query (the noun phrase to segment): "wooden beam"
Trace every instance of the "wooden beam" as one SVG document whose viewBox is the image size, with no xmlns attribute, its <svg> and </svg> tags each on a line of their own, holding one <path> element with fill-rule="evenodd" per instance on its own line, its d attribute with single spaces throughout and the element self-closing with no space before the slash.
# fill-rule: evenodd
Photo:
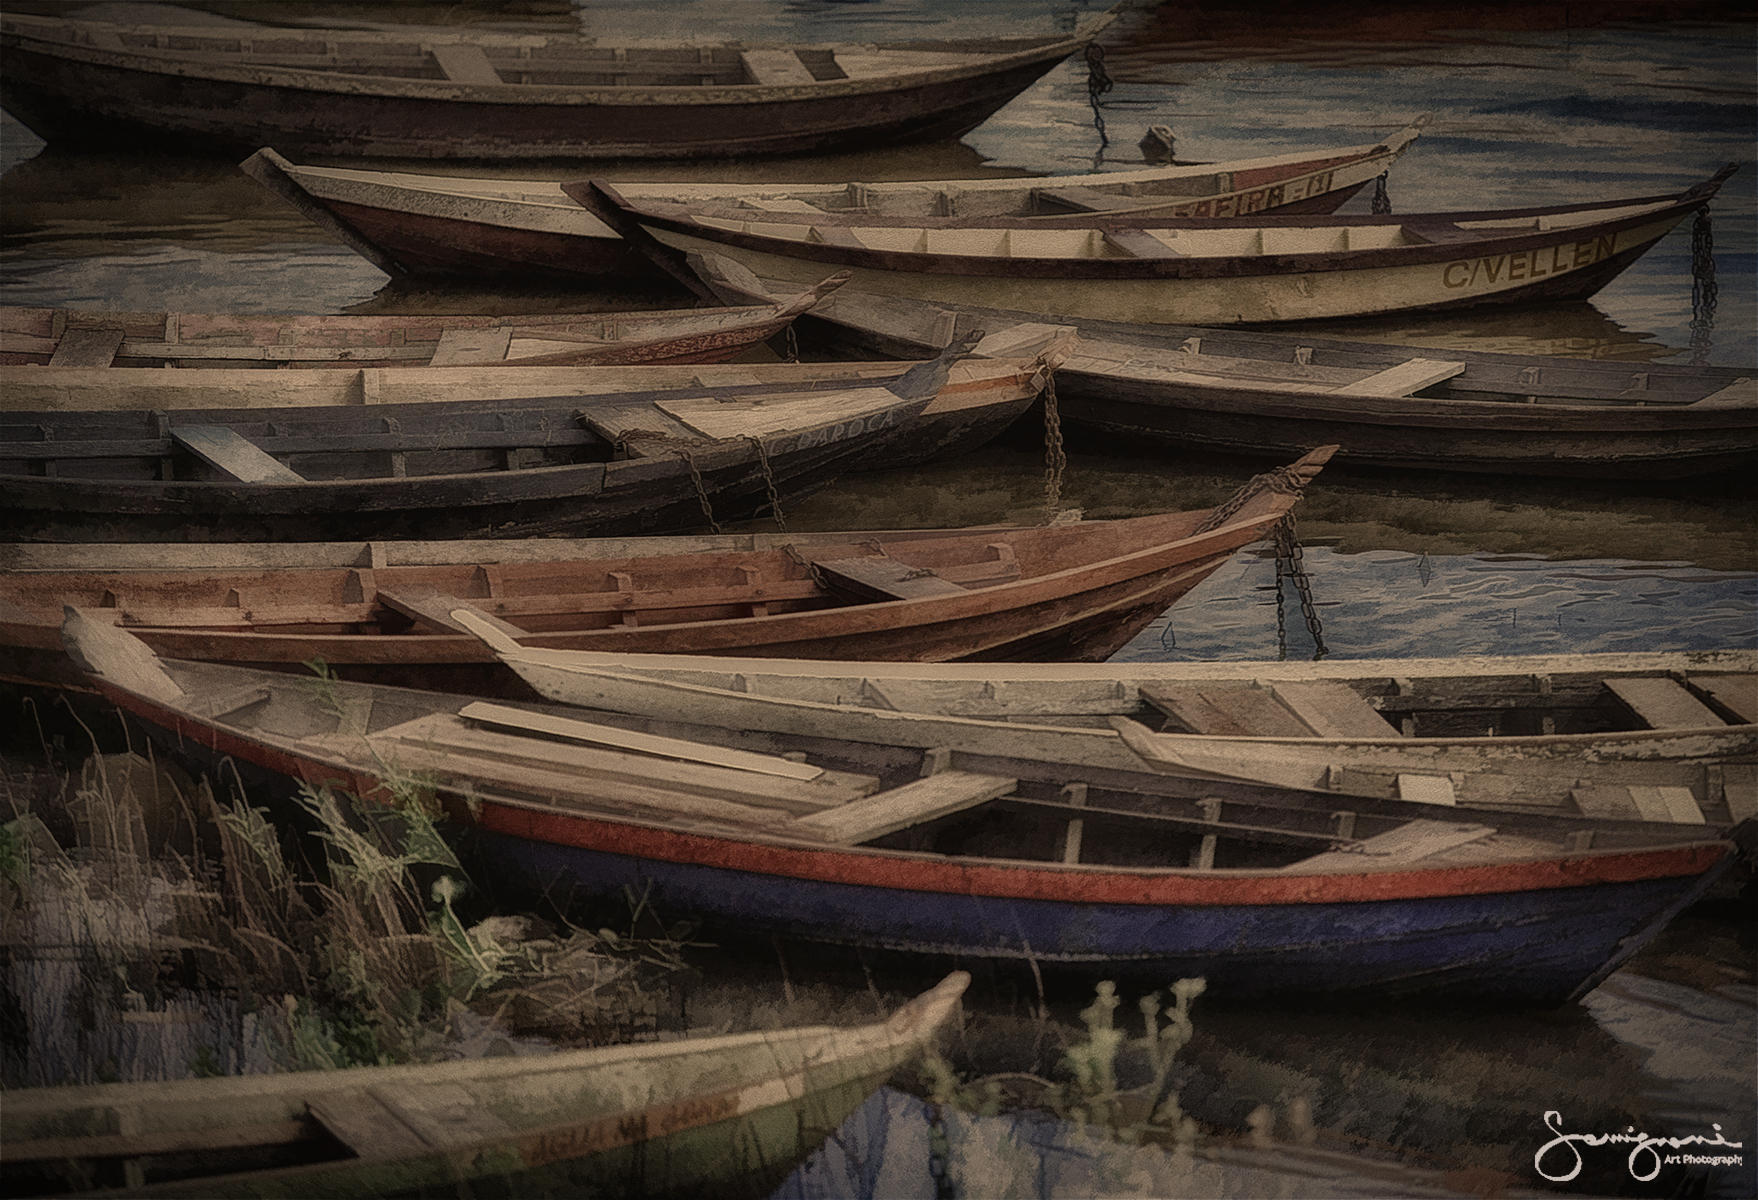
<svg viewBox="0 0 1758 1200">
<path fill-rule="evenodd" d="M 447 329 L 441 335 L 429 361 L 430 366 L 492 365 L 506 362 L 512 335 L 511 327 L 502 326 L 497 328 L 479 329 Z"/>
<path fill-rule="evenodd" d="M 1206 687 L 1143 681 L 1137 687 L 1142 701 L 1158 709 L 1177 722 L 1188 732 L 1208 735 L 1299 737 L 1313 736 L 1313 730 L 1266 689 L 1245 685 L 1222 685 Z"/>
<path fill-rule="evenodd" d="M 394 1111 L 364 1089 L 349 1091 L 336 1091 L 308 1101 L 308 1111 L 324 1128 L 363 1159 L 411 1158 L 431 1153 L 435 1148 Z"/>
<path fill-rule="evenodd" d="M 125 337 L 123 329 L 111 327 L 98 329 L 76 328 L 65 330 L 47 365 L 54 367 L 110 367 Z"/>
<path fill-rule="evenodd" d="M 947 770 L 830 810 L 793 820 L 785 826 L 785 831 L 839 845 L 854 845 L 974 807 L 1007 793 L 1017 785 L 1015 779 L 973 773 L 960 770 Z"/>
<path fill-rule="evenodd" d="M 1465 370 L 1465 363 L 1414 358 L 1351 383 L 1340 385 L 1331 390 L 1334 395 L 1382 398 L 1395 398 L 1408 396 L 1424 388 L 1457 376 Z"/>
<path fill-rule="evenodd" d="M 1726 725 L 1722 718 L 1679 683 L 1668 677 L 1607 678 L 1604 685 L 1634 716 L 1648 727 L 1658 729 L 1683 729 L 1713 727 Z"/>
<path fill-rule="evenodd" d="M 1054 211 L 1083 212 L 1103 212 L 1138 207 L 1141 203 L 1137 198 L 1121 196 L 1087 187 L 1044 187 L 1032 189 L 1031 195 L 1041 208 L 1046 205 Z"/>
<path fill-rule="evenodd" d="M 1344 683 L 1332 681 L 1290 681 L 1273 682 L 1268 690 L 1317 736 L 1329 738 L 1365 738 L 1380 739 L 1403 736 L 1401 731 L 1392 725 L 1351 687 Z"/>
<path fill-rule="evenodd" d="M 740 51 L 740 59 L 752 82 L 759 85 L 777 87 L 787 87 L 815 84 L 816 79 L 794 50 L 784 48 L 772 49 L 754 48 Z"/>
<path fill-rule="evenodd" d="M 433 46 L 431 52 L 436 63 L 449 81 L 475 85 L 496 85 L 504 82 L 501 76 L 488 59 L 481 46 L 473 43 L 440 43 Z"/>
<path fill-rule="evenodd" d="M 1104 241 L 1129 257 L 1148 259 L 1168 259 L 1185 257 L 1184 255 L 1147 231 L 1139 229 L 1104 230 Z"/>
<path fill-rule="evenodd" d="M 1758 723 L 1758 674 L 1730 674 L 1712 675 L 1692 674 L 1689 678 L 1690 685 L 1733 714 L 1739 723 Z"/>
<path fill-rule="evenodd" d="M 1498 831 L 1493 827 L 1424 820 L 1412 820 L 1389 831 L 1364 839 L 1346 850 L 1323 853 L 1282 868 L 1283 873 L 1306 873 L 1313 870 L 1354 872 L 1369 868 L 1412 864 L 1454 848 L 1489 837 Z"/>
<path fill-rule="evenodd" d="M 173 441 L 234 481 L 253 484 L 273 483 L 277 484 L 306 482 L 303 478 L 228 426 L 181 426 L 172 428 L 170 435 Z"/>
<path fill-rule="evenodd" d="M 474 631 L 453 619 L 452 612 L 463 609 L 507 636 L 516 639 L 528 636 L 528 632 L 480 609 L 466 600 L 435 591 L 408 589 L 385 590 L 381 588 L 376 593 L 377 601 L 435 632 L 476 635 Z"/>
<path fill-rule="evenodd" d="M 812 780 L 826 774 L 822 768 L 777 757 L 591 723 L 586 721 L 479 701 L 465 705 L 458 714 L 466 719 L 495 727 L 516 729 L 600 745 L 611 746 L 656 756 L 737 768 L 741 770 L 800 780 Z"/>
<path fill-rule="evenodd" d="M 929 568 L 915 566 L 887 556 L 863 556 L 839 559 L 811 559 L 812 564 L 831 586 L 864 600 L 892 601 L 967 593 L 967 589 L 945 579 Z"/>
</svg>

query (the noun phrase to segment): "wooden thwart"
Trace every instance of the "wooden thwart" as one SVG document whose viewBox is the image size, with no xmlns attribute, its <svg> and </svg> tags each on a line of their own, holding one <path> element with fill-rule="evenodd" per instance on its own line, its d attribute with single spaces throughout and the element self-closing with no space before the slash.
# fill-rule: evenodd
<svg viewBox="0 0 1758 1200">
<path fill-rule="evenodd" d="M 1014 779 L 949 769 L 903 786 L 806 817 L 798 818 L 784 826 L 787 831 L 842 845 L 854 845 L 987 802 L 1011 791 L 1017 783 Z"/>
<path fill-rule="evenodd" d="M 1388 368 L 1354 382 L 1337 386 L 1333 391 L 1336 395 L 1388 398 L 1402 397 L 1454 377 L 1464 372 L 1465 363 L 1415 358 Z"/>
<path fill-rule="evenodd" d="M 1740 723 L 1758 723 L 1758 676 L 1743 674 L 1695 675 L 1689 676 L 1691 685 L 1728 710 Z"/>
<path fill-rule="evenodd" d="M 1271 688 L 1276 698 L 1317 736 L 1331 738 L 1370 738 L 1379 739 L 1402 736 L 1401 731 L 1392 725 L 1352 688 L 1345 684 L 1331 681 L 1291 681 L 1275 682 Z"/>
<path fill-rule="evenodd" d="M 504 82 L 480 46 L 469 43 L 442 43 L 432 47 L 433 58 L 449 81 L 471 84 L 500 84 Z"/>
<path fill-rule="evenodd" d="M 429 362 L 430 366 L 490 365 L 502 363 L 507 357 L 513 332 L 511 327 L 504 327 L 487 329 L 448 329 L 442 332 Z"/>
<path fill-rule="evenodd" d="M 788 86 L 811 85 L 817 80 L 792 49 L 776 49 L 748 49 L 740 52 L 740 58 L 753 83 L 765 86 Z"/>
<path fill-rule="evenodd" d="M 1207 735 L 1301 737 L 1312 736 L 1312 729 L 1278 700 L 1272 692 L 1256 687 L 1233 685 L 1205 687 L 1143 681 L 1137 686 L 1141 700 L 1163 712 L 1188 732 Z"/>
<path fill-rule="evenodd" d="M 377 590 L 377 600 L 387 607 L 436 632 L 474 635 L 471 630 L 452 618 L 453 611 L 464 610 L 508 636 L 516 639 L 529 636 L 528 631 L 519 628 L 481 609 L 467 601 L 440 592 L 411 589 Z"/>
<path fill-rule="evenodd" d="M 74 328 L 64 332 L 48 363 L 51 367 L 107 367 L 111 365 L 124 340 L 124 331 L 119 328 L 87 329 Z"/>
<path fill-rule="evenodd" d="M 1659 677 L 1613 678 L 1605 680 L 1605 686 L 1640 720 L 1650 728 L 1675 729 L 1714 727 L 1725 725 L 1723 719 L 1675 680 Z"/>
<path fill-rule="evenodd" d="M 1100 212 L 1129 209 L 1139 206 L 1140 201 L 1132 197 L 1121 196 L 1087 187 L 1071 186 L 1067 187 L 1045 187 L 1032 190 L 1034 197 L 1056 208 L 1076 212 Z"/>
<path fill-rule="evenodd" d="M 1105 230 L 1103 237 L 1106 243 L 1130 257 L 1149 259 L 1167 259 L 1184 257 L 1181 253 L 1147 231 L 1138 229 Z"/>
<path fill-rule="evenodd" d="M 305 483 L 305 479 L 228 426 L 181 426 L 172 428 L 170 435 L 174 442 L 235 481 L 254 484 L 269 483 Z"/>
<path fill-rule="evenodd" d="M 309 1101 L 307 1106 L 313 1118 L 340 1141 L 362 1158 L 387 1159 L 416 1157 L 430 1152 L 432 1145 L 393 1109 L 369 1090 L 330 1093 Z"/>
<path fill-rule="evenodd" d="M 887 556 L 864 556 L 839 559 L 812 559 L 812 563 L 831 586 L 861 598 L 881 601 L 902 600 L 964 593 L 967 589 L 949 581 L 928 568 L 915 566 Z"/>
<path fill-rule="evenodd" d="M 1583 815 L 1597 819 L 1692 824 L 1706 824 L 1706 819 L 1691 788 L 1680 787 L 1605 785 L 1572 789 L 1569 795 Z"/>
</svg>

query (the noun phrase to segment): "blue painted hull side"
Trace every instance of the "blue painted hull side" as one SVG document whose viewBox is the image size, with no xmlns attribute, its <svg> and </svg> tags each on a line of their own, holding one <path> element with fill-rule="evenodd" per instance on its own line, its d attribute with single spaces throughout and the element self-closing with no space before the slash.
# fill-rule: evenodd
<svg viewBox="0 0 1758 1200">
<path fill-rule="evenodd" d="M 661 862 L 480 832 L 472 840 L 483 877 L 542 888 L 547 894 L 615 894 L 627 885 L 643 890 L 667 920 L 694 914 L 755 933 L 799 940 L 958 958 L 1036 960 L 1041 967 L 1148 978 L 1158 986 L 1178 977 L 1204 975 L 1213 987 L 1235 995 L 1374 991 L 1384 994 L 1438 991 L 1461 996 L 1560 1003 L 1593 983 L 1711 884 L 1715 871 L 1703 876 L 1536 891 L 1374 902 L 1249 906 L 1142 906 L 1003 899 L 767 877 L 717 867 Z"/>
</svg>

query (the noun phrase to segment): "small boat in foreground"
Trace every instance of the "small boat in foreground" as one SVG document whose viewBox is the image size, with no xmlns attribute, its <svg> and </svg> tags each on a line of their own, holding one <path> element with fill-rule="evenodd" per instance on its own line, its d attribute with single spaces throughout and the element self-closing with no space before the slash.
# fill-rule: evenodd
<svg viewBox="0 0 1758 1200">
<path fill-rule="evenodd" d="M 494 366 L 561 366 L 720 362 L 776 334 L 844 281 L 837 275 L 794 297 L 744 307 L 595 314 L 566 313 L 505 316 L 403 315 L 267 315 L 0 307 L 0 367 L 35 366 L 67 370 L 92 368 L 329 369 Z M 0 379 L 10 398 L 13 384 L 29 373 L 4 371 Z"/>
<path fill-rule="evenodd" d="M 681 281 L 695 278 L 683 261 L 688 254 L 726 254 L 760 277 L 810 282 L 833 270 L 850 270 L 854 289 L 885 295 L 1144 324 L 1249 324 L 1584 298 L 1598 291 L 1686 217 L 1710 204 L 1731 168 L 1678 193 L 1545 207 L 1379 216 L 1250 216 L 1225 219 L 1111 217 L 1099 214 L 1029 220 L 979 217 L 894 218 L 856 213 L 770 212 L 625 194 L 618 183 L 603 179 L 564 185 L 569 193 Z"/>
<path fill-rule="evenodd" d="M 1056 375 L 1062 421 L 1138 445 L 1151 442 L 1257 457 L 1284 458 L 1308 445 L 1336 443 L 1338 465 L 1606 478 L 1674 479 L 1758 465 L 1758 373 L 1749 368 L 1622 362 L 1344 341 L 1304 334 L 1197 326 L 1145 326 L 1079 319 L 1079 341 Z M 842 292 L 812 311 L 809 332 L 847 351 L 909 357 L 933 353 L 958 331 L 1034 319 L 1026 313 Z M 761 281 L 723 256 L 690 256 L 690 265 L 722 303 L 764 303 L 788 285 Z"/>
<path fill-rule="evenodd" d="M 91 619 L 115 622 L 170 657 L 298 668 L 317 658 L 349 677 L 503 693 L 513 682 L 488 649 L 451 615 L 460 608 L 509 637 L 552 649 L 895 659 L 1105 658 L 1243 547 L 1270 535 L 1323 465 L 1323 450 L 1247 485 L 1218 507 L 1122 520 L 962 530 L 798 534 L 732 550 L 704 538 L 658 541 L 619 556 L 585 544 L 538 542 L 513 561 L 495 562 L 494 545 L 452 564 L 399 566 L 371 556 L 366 566 L 198 568 L 177 570 L 155 561 L 157 547 L 120 548 L 104 570 L 11 570 L 0 578 L 0 676 L 59 686 L 69 682 L 58 635 L 63 605 L 81 605 Z"/>
<path fill-rule="evenodd" d="M 130 1194 L 189 1197 L 372 1196 L 460 1188 L 477 1179 L 510 1180 L 543 1191 L 636 1195 L 678 1194 L 765 1195 L 893 1073 L 932 1041 L 954 1014 L 970 977 L 959 971 L 878 1023 L 855 1027 L 818 1026 L 433 1064 L 8 1090 L 0 1114 L 0 1156 L 10 1192 L 40 1195 L 118 1187 Z"/>
<path fill-rule="evenodd" d="M 556 702 L 640 716 L 923 750 L 947 744 L 989 758 L 1033 757 L 1087 769 L 1090 778 L 1142 786 L 1131 774 L 1152 769 L 1199 786 L 1228 783 L 1317 795 L 1332 805 L 1372 800 L 1596 821 L 1681 823 L 1725 829 L 1758 814 L 1758 656 L 1744 652 L 1698 655 L 1580 655 L 1501 659 L 1278 663 L 1052 664 L 986 668 L 791 661 L 784 666 L 757 661 L 560 651 L 531 645 L 470 617 L 468 625 L 542 697 Z"/>
<path fill-rule="evenodd" d="M 1730 863 L 1732 846 L 1694 826 L 1614 826 L 1568 833 L 1512 817 L 1505 825 L 1239 801 L 1092 785 L 1088 774 L 1025 756 L 1005 763 L 944 744 L 924 752 L 901 746 L 870 747 L 516 705 L 208 664 L 161 660 L 131 634 L 68 610 L 66 647 L 103 695 L 181 754 L 209 767 L 224 759 L 248 777 L 334 786 L 366 798 L 387 798 L 387 776 L 422 787 L 468 834 L 484 876 L 555 895 L 614 894 L 631 885 L 670 914 L 694 914 L 740 934 L 1117 978 L 1203 977 L 1221 994 L 1435 994 L 1551 1004 L 1582 996 L 1706 889 Z"/>
<path fill-rule="evenodd" d="M 583 36 L 410 29 L 373 30 L 120 23 L 9 12 L 0 23 L 5 69 L 0 92 L 6 110 L 47 141 L 110 144 L 172 141 L 180 148 L 243 154 L 267 145 L 295 154 L 433 159 L 632 158 L 735 158 L 954 137 L 976 126 L 1107 27 L 1113 14 L 1091 16 L 1072 32 L 1033 37 L 924 40 L 898 45 L 761 45 L 645 42 L 621 47 Z"/>
<path fill-rule="evenodd" d="M 1032 403 L 1063 351 L 1053 329 L 1019 357 L 960 359 L 981 347 L 974 336 L 930 363 L 892 366 L 894 374 L 851 387 L 823 387 L 835 370 L 792 363 L 787 384 L 583 397 L 572 390 L 553 397 L 259 410 L 248 408 L 58 412 L 0 411 L 0 507 L 10 512 L 10 532 L 25 540 L 161 541 L 193 538 L 254 541 L 361 536 L 510 536 L 543 532 L 616 533 L 682 527 L 743 515 L 821 484 L 856 466 L 904 465 L 977 445 L 998 433 Z M 1006 329 L 993 336 L 1017 348 Z M 277 380 L 307 373 L 269 373 Z"/>
<path fill-rule="evenodd" d="M 570 200 L 560 182 L 459 177 L 299 164 L 266 147 L 241 164 L 241 169 L 391 276 L 502 274 L 599 277 L 653 269 L 614 230 Z M 1171 216 L 1232 216 L 1272 209 L 1283 212 L 1332 212 L 1399 158 L 1427 122 L 1421 118 L 1378 143 L 1228 161 L 1068 176 L 833 183 L 790 182 L 735 183 L 682 180 L 620 184 L 631 195 L 733 203 L 753 210 L 1032 216 L 1083 212 L 1119 212 Z"/>
</svg>

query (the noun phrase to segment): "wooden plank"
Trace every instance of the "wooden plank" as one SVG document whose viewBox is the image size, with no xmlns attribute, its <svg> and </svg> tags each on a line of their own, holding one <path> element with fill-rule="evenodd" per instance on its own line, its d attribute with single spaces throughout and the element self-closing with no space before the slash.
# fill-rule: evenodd
<svg viewBox="0 0 1758 1200">
<path fill-rule="evenodd" d="M 1746 764 L 1724 764 L 1723 769 L 1723 795 L 1732 821 L 1736 823 L 1758 815 L 1758 765 Z"/>
<path fill-rule="evenodd" d="M 1332 389 L 1334 395 L 1388 398 L 1405 397 L 1424 388 L 1461 374 L 1465 369 L 1465 363 L 1419 358 L 1414 358 L 1351 383 L 1343 384 Z"/>
<path fill-rule="evenodd" d="M 1723 388 L 1699 399 L 1694 404 L 1706 407 L 1730 407 L 1751 405 L 1758 402 L 1758 380 L 1742 377 Z"/>
<path fill-rule="evenodd" d="M 449 81 L 477 85 L 503 84 L 503 78 L 490 62 L 481 46 L 473 43 L 438 43 L 431 48 L 433 58 Z"/>
<path fill-rule="evenodd" d="M 754 48 L 740 51 L 740 60 L 753 83 L 764 86 L 789 87 L 814 84 L 817 80 L 794 51 L 786 48 L 768 49 Z"/>
<path fill-rule="evenodd" d="M 1721 717 L 1695 697 L 1681 684 L 1670 678 L 1656 677 L 1608 678 L 1604 684 L 1635 717 L 1652 729 L 1685 729 L 1721 726 L 1725 724 Z"/>
<path fill-rule="evenodd" d="M 480 329 L 447 329 L 441 335 L 429 361 L 430 366 L 490 365 L 506 362 L 513 332 L 510 327 L 503 326 L 498 328 Z"/>
<path fill-rule="evenodd" d="M 1406 222 L 1401 226 L 1406 234 L 1420 242 L 1435 243 L 1446 243 L 1483 240 L 1485 234 L 1483 230 L 1465 229 L 1452 222 L 1430 221 L 1432 222 Z"/>
<path fill-rule="evenodd" d="M 379 1099 L 364 1089 L 329 1093 L 307 1102 L 310 1113 L 328 1131 L 363 1159 L 391 1159 L 413 1157 L 429 1153 L 435 1148 Z"/>
<path fill-rule="evenodd" d="M 247 685 L 210 695 L 194 697 L 186 706 L 190 715 L 205 719 L 217 719 L 229 716 L 246 708 L 269 700 L 272 694 L 268 688 L 258 685 Z"/>
<path fill-rule="evenodd" d="M 297 1144 L 310 1136 L 305 1121 L 291 1118 L 243 1125 L 218 1122 L 201 1128 L 27 1139 L 9 1138 L 5 1145 L 5 1161 L 9 1164 L 102 1158 L 120 1158 L 211 1151 L 236 1147 L 260 1147 Z"/>
<path fill-rule="evenodd" d="M 239 482 L 255 484 L 270 483 L 280 484 L 306 482 L 302 477 L 227 426 L 181 426 L 172 428 L 170 435 L 174 442 L 219 471 Z"/>
<path fill-rule="evenodd" d="M 1191 733 L 1234 736 L 1312 737 L 1314 731 L 1267 690 L 1249 686 L 1196 686 L 1144 681 L 1138 685 L 1138 693 L 1143 701 L 1159 709 Z"/>
<path fill-rule="evenodd" d="M 838 559 L 810 559 L 812 564 L 831 586 L 861 598 L 881 601 L 900 600 L 949 595 L 965 594 L 968 590 L 945 579 L 929 568 L 915 566 L 887 556 L 866 556 Z"/>
<path fill-rule="evenodd" d="M 1348 849 L 1320 854 L 1282 868 L 1283 872 L 1304 874 L 1312 870 L 1354 872 L 1413 864 L 1431 856 L 1489 837 L 1497 832 L 1493 826 L 1460 824 L 1455 822 L 1413 820 L 1388 831 L 1362 840 Z"/>
<path fill-rule="evenodd" d="M 585 746 L 527 734 L 517 735 L 476 727 L 455 714 L 432 714 L 374 734 L 372 740 L 425 746 L 560 770 L 578 771 L 599 779 L 622 779 L 635 784 L 661 786 L 740 803 L 804 813 L 840 805 L 879 790 L 877 777 L 823 773 L 812 779 L 802 780 L 679 759 L 660 759 L 633 751 Z"/>
<path fill-rule="evenodd" d="M 1733 714 L 1739 723 L 1758 723 L 1758 675 L 1749 674 L 1702 675 L 1693 674 L 1688 677 L 1690 685 Z"/>
<path fill-rule="evenodd" d="M 926 778 L 820 813 L 796 819 L 786 825 L 785 830 L 840 845 L 854 845 L 976 806 L 1007 793 L 1016 786 L 1016 779 L 978 774 L 957 769 L 941 771 Z"/>
<path fill-rule="evenodd" d="M 825 210 L 804 200 L 793 197 L 744 197 L 739 200 L 739 206 L 767 212 L 802 213 L 821 216 L 825 214 Z"/>
<path fill-rule="evenodd" d="M 1628 790 L 1631 799 L 1645 820 L 1670 823 L 1707 824 L 1706 820 L 1690 788 L 1671 786 L 1630 786 Z"/>
<path fill-rule="evenodd" d="M 867 245 L 853 230 L 843 226 L 829 225 L 815 225 L 810 228 L 808 240 L 815 240 L 820 243 L 851 248 L 867 249 Z"/>
<path fill-rule="evenodd" d="M 1371 738 L 1402 737 L 1401 731 L 1392 725 L 1351 687 L 1340 681 L 1279 681 L 1270 685 L 1270 691 L 1299 719 L 1312 729 L 1316 735 L 1329 738 Z"/>
<path fill-rule="evenodd" d="M 757 773 L 800 780 L 816 779 L 826 773 L 822 768 L 784 758 L 639 732 L 476 700 L 458 711 L 465 719 L 497 727 L 518 729 L 600 745 L 611 746 L 655 756 L 720 765 Z"/>
<path fill-rule="evenodd" d="M 1457 800 L 1453 784 L 1449 777 L 1400 773 L 1396 780 L 1399 800 L 1409 802 L 1448 806 L 1456 806 Z"/>
<path fill-rule="evenodd" d="M 54 367 L 109 367 L 126 336 L 121 328 L 104 328 L 98 329 L 72 328 L 63 333 L 48 365 Z"/>
<path fill-rule="evenodd" d="M 1148 259 L 1167 259 L 1184 257 L 1184 255 L 1147 231 L 1139 229 L 1118 229 L 1104 231 L 1104 241 L 1129 257 Z"/>
<path fill-rule="evenodd" d="M 1102 212 L 1139 207 L 1141 203 L 1139 199 L 1101 191 L 1087 187 L 1072 186 L 1068 187 L 1046 187 L 1033 189 L 1031 194 L 1035 200 L 1047 203 L 1056 209 L 1074 212 Z"/>
<path fill-rule="evenodd" d="M 515 640 L 529 635 L 529 631 L 522 629 L 478 608 L 467 601 L 439 592 L 409 588 L 390 590 L 380 588 L 376 594 L 377 601 L 434 631 L 475 636 L 473 632 L 452 618 L 452 611 L 463 609 Z"/>
<path fill-rule="evenodd" d="M 1579 811 L 1585 816 L 1603 820 L 1632 821 L 1645 819 L 1632 799 L 1628 788 L 1620 786 L 1597 786 L 1571 789 L 1570 795 Z"/>
</svg>

